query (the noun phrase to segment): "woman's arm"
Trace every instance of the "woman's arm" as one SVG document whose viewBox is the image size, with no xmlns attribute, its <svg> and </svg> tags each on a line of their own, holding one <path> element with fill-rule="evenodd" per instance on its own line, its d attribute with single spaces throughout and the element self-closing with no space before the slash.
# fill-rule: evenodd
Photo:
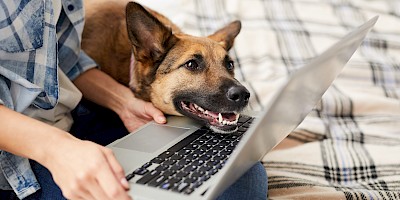
<svg viewBox="0 0 400 200">
<path fill-rule="evenodd" d="M 64 196 L 70 199 L 130 199 L 125 190 L 130 187 L 125 178 L 123 170 L 114 157 L 111 150 L 91 142 L 87 141 L 82 141 L 59 129 L 23 115 L 0 104 L 0 149 L 24 157 L 35 160 L 47 168 L 51 173 L 55 181 L 60 187 Z"/>
<path fill-rule="evenodd" d="M 80 89 L 84 96 L 86 98 L 98 104 L 108 108 L 117 113 L 128 130 L 132 131 L 147 122 L 153 119 L 159 123 L 165 123 L 166 119 L 164 115 L 161 111 L 154 107 L 152 103 L 135 98 L 132 92 L 128 87 L 124 86 L 116 81 L 108 75 L 97 69 L 90 69 L 77 77 L 74 81 L 74 84 Z"/>
</svg>

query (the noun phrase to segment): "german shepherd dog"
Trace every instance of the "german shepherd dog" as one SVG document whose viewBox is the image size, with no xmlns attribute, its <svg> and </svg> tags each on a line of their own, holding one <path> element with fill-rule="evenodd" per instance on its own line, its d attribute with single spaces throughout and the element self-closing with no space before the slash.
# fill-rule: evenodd
<svg viewBox="0 0 400 200">
<path fill-rule="evenodd" d="M 95 60 L 101 69 L 119 82 L 129 87 L 137 98 L 152 102 L 155 106 L 166 114 L 175 115 L 184 115 L 207 125 L 215 132 L 224 133 L 234 132 L 237 128 L 239 113 L 247 106 L 250 95 L 249 91 L 234 78 L 234 63 L 228 54 L 241 27 L 240 21 L 235 21 L 206 37 L 197 37 L 183 33 L 180 29 L 164 16 L 154 11 L 133 2 L 116 1 L 100 3 L 96 0 L 91 1 L 86 0 L 86 21 L 83 34 L 82 47 L 85 52 Z"/>
</svg>

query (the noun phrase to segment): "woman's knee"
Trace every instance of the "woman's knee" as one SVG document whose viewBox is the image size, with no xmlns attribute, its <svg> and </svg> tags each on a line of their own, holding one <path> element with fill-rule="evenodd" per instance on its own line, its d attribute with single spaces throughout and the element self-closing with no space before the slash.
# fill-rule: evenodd
<svg viewBox="0 0 400 200">
<path fill-rule="evenodd" d="M 267 199 L 268 181 L 267 175 L 264 166 L 259 162 L 258 162 L 253 166 L 243 175 L 232 185 L 227 189 L 223 193 L 217 200 L 226 200 L 245 199 L 260 200 Z"/>
</svg>

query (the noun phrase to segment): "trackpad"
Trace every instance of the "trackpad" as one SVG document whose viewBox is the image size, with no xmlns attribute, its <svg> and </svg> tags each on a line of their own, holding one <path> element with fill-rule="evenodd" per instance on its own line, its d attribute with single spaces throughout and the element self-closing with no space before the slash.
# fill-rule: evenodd
<svg viewBox="0 0 400 200">
<path fill-rule="evenodd" d="M 137 132 L 131 134 L 123 139 L 115 145 L 115 147 L 128 149 L 143 152 L 149 153 L 153 153 L 159 149 L 163 147 L 190 129 L 185 128 L 181 128 L 162 125 L 152 124 L 142 129 Z"/>
</svg>

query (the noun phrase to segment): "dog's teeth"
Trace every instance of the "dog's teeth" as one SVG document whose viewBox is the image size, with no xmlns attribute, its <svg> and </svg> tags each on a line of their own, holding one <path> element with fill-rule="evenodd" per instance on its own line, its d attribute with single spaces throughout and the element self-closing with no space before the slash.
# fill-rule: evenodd
<svg viewBox="0 0 400 200">
<path fill-rule="evenodd" d="M 186 104 L 183 102 L 181 102 L 182 109 L 183 108 L 188 108 Z"/>
<path fill-rule="evenodd" d="M 193 104 L 196 109 L 198 109 L 199 106 L 197 104 Z"/>
<path fill-rule="evenodd" d="M 238 120 L 240 116 L 240 114 L 236 114 L 236 118 L 234 122 L 237 123 Z"/>
<path fill-rule="evenodd" d="M 223 121 L 222 114 L 220 112 L 218 115 L 218 119 L 219 123 L 222 123 Z"/>
<path fill-rule="evenodd" d="M 205 109 L 204 114 L 208 115 L 208 110 L 206 110 Z"/>
<path fill-rule="evenodd" d="M 204 109 L 202 107 L 198 107 L 197 109 L 202 112 L 204 112 Z"/>
</svg>

